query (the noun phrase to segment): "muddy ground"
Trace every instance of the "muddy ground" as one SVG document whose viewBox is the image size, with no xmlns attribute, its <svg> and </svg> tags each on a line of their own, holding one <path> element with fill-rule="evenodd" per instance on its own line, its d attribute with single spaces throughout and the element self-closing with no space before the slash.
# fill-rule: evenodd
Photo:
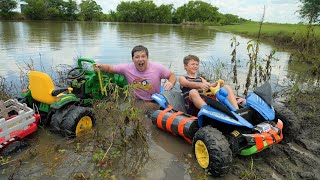
<svg viewBox="0 0 320 180">
<path fill-rule="evenodd" d="M 104 113 L 99 115 L 98 120 L 96 128 L 85 136 L 72 140 L 64 138 L 59 135 L 51 133 L 48 128 L 42 127 L 27 139 L 29 146 L 14 154 L 9 158 L 4 158 L 0 160 L 1 165 L 0 169 L 2 173 L 0 179 L 95 179 L 229 179 L 320 179 L 320 146 L 319 142 L 320 130 L 320 98 L 320 91 L 312 92 L 299 92 L 292 98 L 277 98 L 277 102 L 283 103 L 288 108 L 293 111 L 296 117 L 292 117 L 295 122 L 287 121 L 293 128 L 285 130 L 285 140 L 278 144 L 257 154 L 248 157 L 234 156 L 232 168 L 227 176 L 220 178 L 209 177 L 197 164 L 192 153 L 191 145 L 180 138 L 164 132 L 155 127 L 145 115 L 142 120 L 142 126 L 133 125 L 138 131 L 132 131 L 132 128 L 119 128 L 123 114 L 117 113 L 106 116 L 106 112 L 116 111 L 111 107 L 102 107 Z M 125 117 L 123 123 L 128 124 Z M 133 134 L 138 135 L 133 138 Z"/>
</svg>

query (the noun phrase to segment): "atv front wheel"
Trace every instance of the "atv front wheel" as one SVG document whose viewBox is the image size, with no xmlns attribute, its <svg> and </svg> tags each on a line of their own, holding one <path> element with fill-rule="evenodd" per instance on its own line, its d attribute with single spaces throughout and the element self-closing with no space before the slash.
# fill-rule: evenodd
<svg viewBox="0 0 320 180">
<path fill-rule="evenodd" d="M 95 119 L 92 112 L 89 108 L 78 106 L 70 106 L 70 110 L 64 119 L 61 125 L 60 126 L 62 135 L 69 137 L 73 137 L 78 136 L 86 131 L 91 130 L 95 122 Z"/>
<path fill-rule="evenodd" d="M 276 114 L 276 120 L 280 119 L 283 123 L 283 139 L 282 141 L 286 143 L 289 142 L 293 141 L 297 136 L 300 131 L 299 132 L 300 126 L 298 120 L 295 114 L 290 110 L 289 110 L 284 104 L 277 102 L 273 104 Z"/>
<path fill-rule="evenodd" d="M 205 126 L 197 131 L 193 139 L 193 150 L 196 157 L 197 161 L 201 167 L 207 170 L 212 175 L 216 177 L 223 176 L 227 174 L 230 168 L 232 161 L 232 153 L 229 143 L 223 134 L 218 130 L 210 126 Z"/>
</svg>

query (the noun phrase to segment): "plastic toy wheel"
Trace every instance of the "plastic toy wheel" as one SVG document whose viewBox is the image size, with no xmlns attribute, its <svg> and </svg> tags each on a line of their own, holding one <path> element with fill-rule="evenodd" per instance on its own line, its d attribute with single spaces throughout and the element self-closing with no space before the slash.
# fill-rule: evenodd
<svg viewBox="0 0 320 180">
<path fill-rule="evenodd" d="M 280 103 L 276 102 L 278 103 L 274 103 L 273 106 L 275 110 L 276 114 L 276 122 L 279 118 L 283 123 L 283 138 L 282 142 L 286 142 L 285 143 L 293 141 L 297 136 L 299 132 L 300 127 L 298 123 L 298 120 L 295 114 L 284 105 L 285 104 Z"/>
<path fill-rule="evenodd" d="M 231 165 L 232 161 L 232 152 L 229 147 L 229 143 L 223 134 L 218 130 L 210 126 L 206 126 L 198 130 L 193 139 L 193 148 L 197 161 L 201 167 L 207 170 L 212 175 L 216 177 L 223 176 L 227 174 Z"/>
<path fill-rule="evenodd" d="M 51 118 L 50 125 L 50 130 L 55 133 L 60 133 L 61 129 L 60 125 L 65 118 L 66 115 L 70 109 L 70 107 L 64 107 L 55 111 Z"/>
<path fill-rule="evenodd" d="M 92 127 L 95 123 L 95 119 L 93 115 L 93 114 L 89 108 L 76 106 L 70 106 L 70 109 L 60 126 L 61 132 L 64 136 L 71 137 L 80 136 L 78 135 L 82 134 L 87 131 L 92 129 Z"/>
<path fill-rule="evenodd" d="M 22 149 L 22 148 L 27 146 L 27 143 L 20 141 L 16 140 L 18 141 L 15 141 L 11 143 L 5 147 L 3 147 L 5 148 L 1 151 L 0 156 L 7 156 Z"/>
<path fill-rule="evenodd" d="M 77 67 L 72 69 L 68 72 L 67 77 L 67 79 L 73 80 L 74 79 L 78 79 L 84 76 L 85 72 L 83 69 L 84 68 L 81 68 Z"/>
</svg>

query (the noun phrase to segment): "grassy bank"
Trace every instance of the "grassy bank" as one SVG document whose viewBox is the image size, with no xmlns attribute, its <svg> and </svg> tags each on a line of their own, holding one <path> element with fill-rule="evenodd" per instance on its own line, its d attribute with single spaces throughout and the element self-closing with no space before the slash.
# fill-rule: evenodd
<svg viewBox="0 0 320 180">
<path fill-rule="evenodd" d="M 300 24 L 286 24 L 268 23 L 264 23 L 261 30 L 260 39 L 272 42 L 278 47 L 283 47 L 292 49 L 294 53 L 298 58 L 296 58 L 305 62 L 313 64 L 317 67 L 320 67 L 320 59 L 319 57 L 320 53 L 319 49 L 320 45 L 320 25 L 310 27 L 306 25 Z M 226 32 L 230 32 L 250 37 L 258 37 L 259 27 L 259 22 L 248 22 L 241 24 L 237 25 L 215 26 L 213 27 L 217 30 Z"/>
</svg>

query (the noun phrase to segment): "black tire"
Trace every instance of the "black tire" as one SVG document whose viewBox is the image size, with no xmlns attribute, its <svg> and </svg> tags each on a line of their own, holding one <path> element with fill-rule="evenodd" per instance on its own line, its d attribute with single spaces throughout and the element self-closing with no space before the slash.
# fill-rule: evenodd
<svg viewBox="0 0 320 180">
<path fill-rule="evenodd" d="M 204 127 L 199 129 L 195 135 L 193 139 L 193 150 L 198 163 L 201 167 L 206 169 L 212 176 L 219 177 L 226 175 L 229 171 L 232 161 L 232 151 L 231 151 L 229 143 L 223 134 L 218 130 L 217 129 L 210 126 L 206 126 Z M 199 151 L 198 144 L 200 143 L 204 143 L 204 144 L 209 156 L 209 162 L 207 165 L 207 167 L 203 167 L 199 161 L 202 157 L 197 157 L 197 155 Z"/>
<path fill-rule="evenodd" d="M 9 144 L 5 147 L 4 148 L 0 153 L 0 156 L 7 156 L 15 152 L 17 152 L 23 148 L 27 146 L 27 143 L 26 143 L 22 141 L 16 140 L 18 141 L 15 141 Z"/>
<path fill-rule="evenodd" d="M 60 127 L 63 121 L 67 114 L 70 110 L 69 106 L 64 106 L 66 107 L 63 107 L 55 111 L 51 117 L 50 124 L 50 130 L 55 133 L 61 133 L 61 127 Z"/>
<path fill-rule="evenodd" d="M 278 102 L 277 102 L 273 104 L 274 109 L 276 113 L 276 122 L 279 118 L 283 123 L 283 138 L 282 142 L 283 142 L 287 143 L 292 141 L 295 140 L 299 132 L 300 127 L 298 119 L 294 113 L 290 110 L 283 104 Z"/>
<path fill-rule="evenodd" d="M 95 124 L 95 118 L 90 108 L 79 106 L 70 106 L 69 110 L 65 117 L 64 117 L 62 122 L 60 126 L 61 133 L 63 136 L 70 137 L 74 137 L 78 135 L 76 131 L 77 126 L 81 119 L 82 121 L 83 119 L 84 118 L 89 118 L 88 121 L 91 121 L 91 125 L 92 124 L 90 128 Z"/>
</svg>

